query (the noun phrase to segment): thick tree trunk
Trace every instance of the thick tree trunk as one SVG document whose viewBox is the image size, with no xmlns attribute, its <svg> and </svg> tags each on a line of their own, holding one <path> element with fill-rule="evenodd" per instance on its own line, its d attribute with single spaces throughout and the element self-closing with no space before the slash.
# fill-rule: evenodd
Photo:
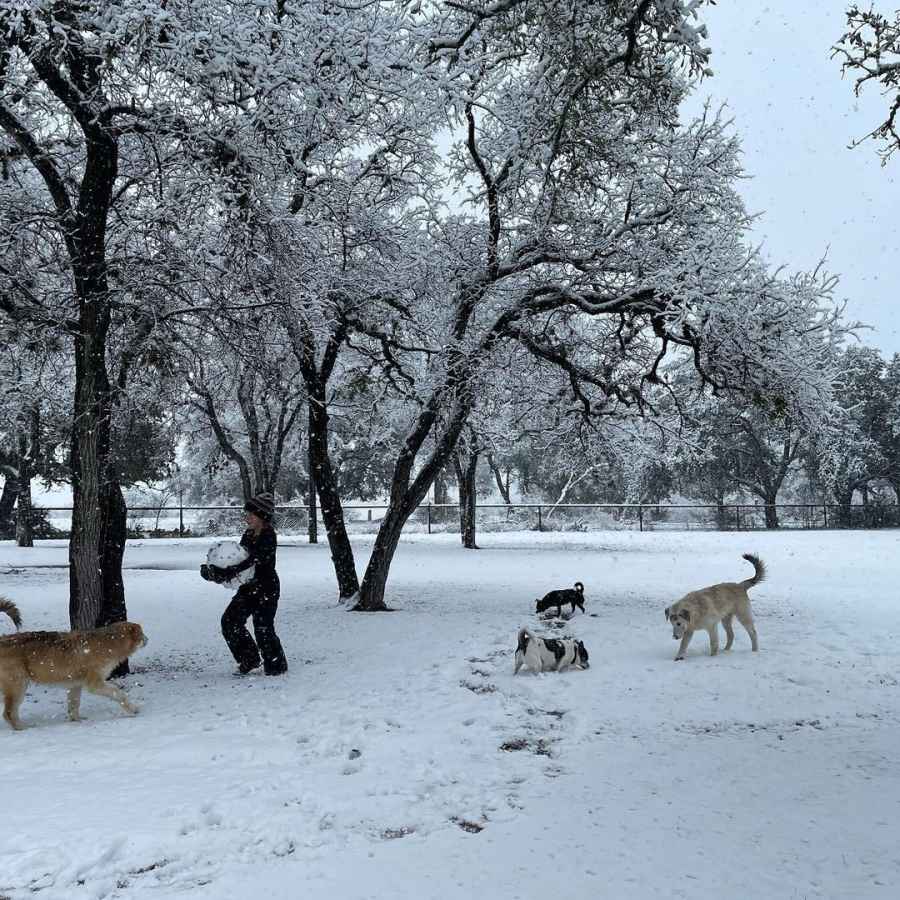
<svg viewBox="0 0 900 900">
<path fill-rule="evenodd" d="M 476 542 L 476 524 L 475 520 L 476 506 L 476 483 L 475 479 L 479 454 L 477 452 L 469 454 L 458 452 L 454 456 L 454 465 L 457 475 L 459 499 L 460 531 L 463 547 L 467 549 L 478 549 Z"/>
<path fill-rule="evenodd" d="M 310 544 L 315 544 L 318 542 L 317 519 L 317 493 L 315 473 L 315 465 L 312 441 L 310 438 L 308 452 L 308 539 Z M 310 409 L 309 416 L 309 432 L 312 433 L 312 413 Z"/>
<path fill-rule="evenodd" d="M 320 385 L 318 390 L 310 391 L 309 408 L 309 439 L 310 443 L 309 458 L 311 473 L 314 478 L 325 526 L 341 599 L 345 600 L 358 594 L 360 589 L 353 552 L 345 526 L 343 511 L 328 450 L 328 417 L 324 387 Z"/>
<path fill-rule="evenodd" d="M 377 535 L 360 590 L 360 598 L 353 610 L 367 612 L 389 610 L 384 601 L 384 592 L 391 563 L 405 523 L 426 496 L 437 474 L 449 461 L 454 452 L 470 408 L 467 404 L 458 406 L 446 432 L 441 436 L 433 453 L 422 467 L 411 485 L 409 481 L 417 453 L 434 420 L 434 413 L 426 407 L 407 439 L 395 467 L 388 510 Z"/>
<path fill-rule="evenodd" d="M 13 513 L 17 500 L 19 490 L 18 479 L 5 469 L 5 478 L 2 490 L 0 494 L 0 538 L 14 534 Z"/>
<path fill-rule="evenodd" d="M 854 489 L 852 489 L 842 491 L 838 493 L 837 498 L 839 508 L 838 513 L 838 523 L 839 527 L 848 528 L 852 527 L 852 500 Z"/>
<path fill-rule="evenodd" d="M 33 512 L 30 475 L 20 480 L 16 515 L 16 545 L 20 547 L 33 547 Z"/>
<path fill-rule="evenodd" d="M 779 529 L 779 524 L 776 503 L 777 499 L 777 495 L 769 495 L 765 500 L 765 524 L 767 529 Z"/>
<path fill-rule="evenodd" d="M 103 599 L 99 617 L 96 624 L 98 628 L 127 620 L 122 566 L 127 536 L 127 509 L 120 485 L 110 477 L 104 484 L 102 500 L 106 513 L 102 560 L 103 590 Z M 110 678 L 129 674 L 128 659 L 112 671 Z"/>
<path fill-rule="evenodd" d="M 108 326 L 107 316 L 95 310 L 101 301 L 94 299 L 82 302 L 81 328 L 76 340 L 75 395 L 71 450 L 73 501 L 72 529 L 69 547 L 70 569 L 70 621 L 72 629 L 89 630 L 97 627 L 104 604 L 104 543 L 110 496 L 105 484 L 110 447 L 111 392 L 105 362 L 105 343 Z"/>
<path fill-rule="evenodd" d="M 377 536 L 361 585 L 359 602 L 353 607 L 354 611 L 370 612 L 389 611 L 384 601 L 385 590 L 391 563 L 409 513 L 404 514 L 398 507 L 392 505 L 388 508 Z"/>
</svg>

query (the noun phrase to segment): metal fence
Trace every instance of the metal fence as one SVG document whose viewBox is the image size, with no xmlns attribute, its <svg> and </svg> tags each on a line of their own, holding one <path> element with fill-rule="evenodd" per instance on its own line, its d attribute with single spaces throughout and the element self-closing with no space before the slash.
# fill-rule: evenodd
<svg viewBox="0 0 900 900">
<path fill-rule="evenodd" d="M 515 531 L 698 530 L 743 531 L 767 528 L 767 506 L 759 504 L 696 505 L 686 504 L 486 504 L 476 507 L 476 529 L 482 531 Z M 144 506 L 128 508 L 128 537 L 193 537 L 237 534 L 244 528 L 242 507 L 225 506 Z M 895 504 L 874 503 L 847 506 L 808 504 L 780 504 L 768 508 L 769 516 L 782 529 L 877 528 L 900 527 L 900 507 Z M 460 532 L 459 504 L 422 504 L 408 520 L 405 531 L 424 533 Z M 68 537 L 71 525 L 71 507 L 37 507 L 33 510 L 35 538 Z M 349 533 L 375 533 L 387 507 L 377 504 L 352 504 L 344 507 L 345 521 Z M 292 535 L 308 534 L 310 513 L 304 506 L 278 506 L 275 519 L 280 533 Z"/>
</svg>

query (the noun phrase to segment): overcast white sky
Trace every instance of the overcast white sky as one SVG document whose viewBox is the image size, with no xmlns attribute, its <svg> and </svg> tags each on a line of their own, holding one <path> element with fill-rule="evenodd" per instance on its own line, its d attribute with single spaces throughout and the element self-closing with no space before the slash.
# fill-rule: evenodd
<svg viewBox="0 0 900 900">
<path fill-rule="evenodd" d="M 717 6 L 703 8 L 703 20 L 709 25 L 714 78 L 704 80 L 695 103 L 709 97 L 717 104 L 726 101 L 743 144 L 745 169 L 752 178 L 742 185 L 748 209 L 765 214 L 756 226 L 771 262 L 795 268 L 812 268 L 827 250 L 829 272 L 840 275 L 838 295 L 848 301 L 847 316 L 873 326 L 875 331 L 861 333 L 862 339 L 889 356 L 900 348 L 900 153 L 883 168 L 874 141 L 851 150 L 847 144 L 869 132 L 885 117 L 889 101 L 870 85 L 858 101 L 853 94 L 853 82 L 841 77 L 839 60 L 831 58 L 831 48 L 843 32 L 845 4 L 842 0 L 817 0 L 808 4 L 789 0 L 767 3 L 720 0 Z M 875 7 L 892 13 L 897 0 L 876 0 Z"/>
</svg>

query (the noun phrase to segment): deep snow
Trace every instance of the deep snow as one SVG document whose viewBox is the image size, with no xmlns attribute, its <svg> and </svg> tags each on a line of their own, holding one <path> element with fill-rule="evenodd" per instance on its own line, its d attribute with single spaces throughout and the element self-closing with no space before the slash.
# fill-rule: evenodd
<svg viewBox="0 0 900 900">
<path fill-rule="evenodd" d="M 277 624 L 292 667 L 286 679 L 236 678 L 217 624 L 228 595 L 196 573 L 210 541 L 133 541 L 125 554 L 129 617 L 143 624 L 151 643 L 133 658 L 135 673 L 124 685 L 142 713 L 129 719 L 110 701 L 85 695 L 82 723 L 66 723 L 64 691 L 32 687 L 21 713 L 29 730 L 15 734 L 0 721 L 0 895 L 14 898 L 149 897 L 174 898 L 460 898 L 735 897 L 890 897 L 900 892 L 900 708 L 900 535 L 894 532 L 806 532 L 746 534 L 616 532 L 596 534 L 484 534 L 479 552 L 461 550 L 454 535 L 410 536 L 401 543 L 388 587 L 395 614 L 353 615 L 338 605 L 327 547 L 290 539 L 278 549 L 283 592 Z M 737 623 L 735 650 L 710 660 L 706 634 L 698 634 L 681 664 L 662 609 L 688 589 L 753 574 L 740 553 L 759 552 L 769 568 L 769 581 L 752 590 L 761 652 L 754 655 Z M 560 632 L 584 639 L 591 654 L 591 670 L 512 678 L 516 628 L 535 624 L 533 598 L 583 580 L 589 615 L 576 614 Z M 58 542 L 24 550 L 0 543 L 0 592 L 17 600 L 28 628 L 65 628 L 67 619 L 66 547 Z M 370 543 L 354 538 L 360 564 Z"/>
</svg>

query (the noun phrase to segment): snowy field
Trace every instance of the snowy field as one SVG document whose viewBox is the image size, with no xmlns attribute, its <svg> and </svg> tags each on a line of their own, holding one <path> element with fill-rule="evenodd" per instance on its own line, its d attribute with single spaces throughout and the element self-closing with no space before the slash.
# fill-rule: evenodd
<svg viewBox="0 0 900 900">
<path fill-rule="evenodd" d="M 85 695 L 81 724 L 65 721 L 65 692 L 32 687 L 21 713 L 29 730 L 15 734 L 0 721 L 0 898 L 258 898 L 314 900 L 612 898 L 855 898 L 900 896 L 900 535 L 895 532 L 737 534 L 620 532 L 597 534 L 484 534 L 480 553 L 461 550 L 454 535 L 409 537 L 401 543 L 388 587 L 394 614 L 352 615 L 338 606 L 327 547 L 288 541 L 278 552 L 283 591 L 278 626 L 292 669 L 284 679 L 236 678 L 218 627 L 228 594 L 197 576 L 207 544 L 201 541 L 135 541 L 125 554 L 129 617 L 143 624 L 151 642 L 132 659 L 136 674 L 124 684 L 142 712 L 130 719 L 108 700 Z M 741 552 L 761 554 L 770 579 L 752 591 L 761 651 L 755 655 L 737 622 L 735 649 L 711 660 L 705 633 L 698 634 L 681 663 L 662 609 L 688 589 L 753 574 Z M 586 585 L 588 615 L 577 614 L 560 632 L 583 638 L 592 656 L 589 671 L 512 677 L 516 629 L 535 623 L 533 598 L 578 580 Z M 29 629 L 64 628 L 67 623 L 66 549 L 62 542 L 21 550 L 0 543 L 0 592 L 17 600 Z M 361 559 L 368 546 L 362 537 L 354 542 Z"/>
</svg>

